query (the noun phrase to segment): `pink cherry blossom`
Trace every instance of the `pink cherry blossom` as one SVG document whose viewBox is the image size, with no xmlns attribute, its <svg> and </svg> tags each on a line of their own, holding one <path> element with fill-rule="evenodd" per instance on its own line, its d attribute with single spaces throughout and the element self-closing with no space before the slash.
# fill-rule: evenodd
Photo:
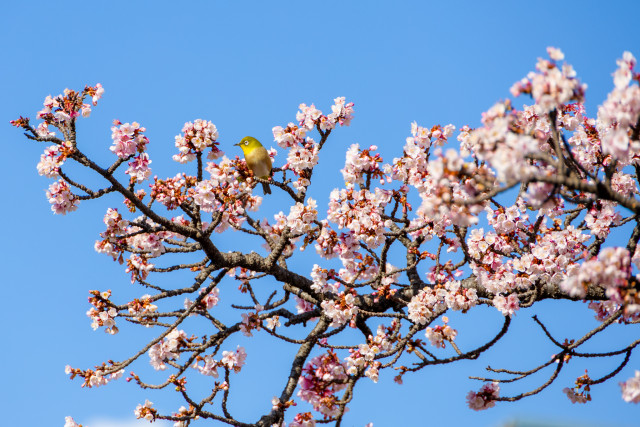
<svg viewBox="0 0 640 427">
<path fill-rule="evenodd" d="M 624 401 L 637 404 L 640 403 L 640 370 L 635 370 L 635 376 L 630 378 L 625 382 L 620 383 L 622 391 L 622 397 Z"/>
<path fill-rule="evenodd" d="M 186 163 L 195 160 L 197 153 L 203 153 L 207 147 L 211 150 L 207 156 L 208 159 L 213 160 L 221 157 L 225 154 L 218 147 L 219 143 L 217 141 L 218 135 L 218 131 L 216 127 L 212 122 L 200 119 L 198 119 L 193 122 L 186 122 L 182 129 L 182 134 L 175 137 L 175 145 L 178 149 L 179 153 L 173 156 L 173 160 L 182 163 Z"/>
<path fill-rule="evenodd" d="M 506 316 L 513 316 L 518 309 L 519 311 L 519 300 L 517 294 L 510 294 L 505 298 L 504 296 L 500 295 L 495 296 L 492 302 L 495 308 L 502 312 Z"/>
<path fill-rule="evenodd" d="M 157 320 L 157 316 L 155 314 L 159 308 L 154 304 L 150 295 L 147 294 L 135 299 L 127 304 L 129 314 L 133 315 L 136 320 L 148 327 L 152 326 L 148 322 Z"/>
<path fill-rule="evenodd" d="M 324 314 L 332 320 L 330 326 L 335 327 L 341 326 L 348 322 L 353 323 L 359 308 L 355 304 L 355 292 L 344 292 L 339 294 L 338 294 L 335 300 L 324 300 L 321 304 Z"/>
<path fill-rule="evenodd" d="M 498 382 L 494 382 L 490 383 L 485 383 L 478 392 L 470 391 L 467 396 L 467 403 L 470 409 L 477 411 L 484 410 L 495 406 L 495 401 L 499 396 L 500 387 Z"/>
<path fill-rule="evenodd" d="M 308 402 L 318 411 L 326 417 L 330 417 L 338 414 L 338 409 L 336 393 L 346 388 L 345 381 L 348 377 L 344 366 L 333 351 L 329 350 L 325 354 L 314 357 L 303 367 L 303 372 L 298 381 L 299 389 L 298 394 L 304 401 Z"/>
<path fill-rule="evenodd" d="M 84 370 L 70 367 L 69 365 L 65 366 L 65 373 L 70 375 L 71 380 L 77 376 L 78 376 L 84 379 L 83 387 L 89 388 L 102 386 L 107 384 L 111 381 L 121 378 L 124 372 L 124 368 L 110 373 L 106 373 L 107 369 L 107 365 L 103 363 L 101 366 L 96 366 L 95 370 L 89 369 Z"/>
<path fill-rule="evenodd" d="M 597 284 L 606 289 L 606 294 L 613 302 L 620 303 L 623 301 L 622 287 L 626 287 L 630 273 L 630 266 L 631 260 L 628 252 L 625 248 L 615 247 L 604 248 L 598 255 L 597 258 L 586 261 L 581 265 L 573 264 L 567 270 L 566 277 L 564 281 L 560 284 L 561 288 L 571 296 L 584 297 L 586 294 L 586 286 L 590 284 Z"/>
<path fill-rule="evenodd" d="M 116 120 L 113 127 L 111 128 L 113 144 L 109 149 L 122 159 L 127 158 L 138 152 L 142 153 L 146 148 L 146 146 L 149 142 L 148 138 L 143 134 L 146 130 L 146 129 L 136 122 L 122 124 L 120 121 Z"/>
<path fill-rule="evenodd" d="M 315 427 L 316 423 L 313 416 L 310 412 L 303 413 L 297 413 L 293 420 L 287 427 Z"/>
<path fill-rule="evenodd" d="M 442 316 L 443 325 L 439 325 L 434 328 L 428 326 L 425 331 L 425 335 L 432 345 L 436 347 L 445 348 L 445 341 L 453 342 L 457 335 L 457 331 L 449 326 L 447 325 L 448 321 L 448 316 Z"/>
<path fill-rule="evenodd" d="M 124 172 L 130 175 L 132 181 L 135 182 L 140 183 L 146 180 L 150 177 L 151 173 L 151 169 L 148 165 L 152 162 L 149 158 L 148 153 L 142 153 L 137 156 L 130 162 L 128 162 L 129 168 Z"/>
<path fill-rule="evenodd" d="M 83 426 L 75 422 L 73 418 L 71 416 L 67 416 L 66 418 L 65 416 L 65 423 L 64 427 L 83 427 Z"/>
<path fill-rule="evenodd" d="M 354 103 L 350 102 L 348 104 L 345 100 L 345 97 L 339 97 L 334 99 L 334 105 L 332 105 L 332 113 L 327 116 L 328 120 L 333 123 L 338 123 L 342 126 L 349 126 L 351 121 L 353 117 L 354 111 L 353 109 Z"/>
<path fill-rule="evenodd" d="M 40 161 L 37 166 L 38 172 L 41 176 L 45 176 L 48 178 L 57 178 L 59 175 L 59 169 L 63 164 L 67 157 L 73 153 L 74 149 L 70 142 L 67 141 L 61 145 L 54 145 L 46 148 L 44 153 L 41 156 Z"/>
<path fill-rule="evenodd" d="M 77 209 L 79 204 L 79 199 L 71 191 L 67 183 L 61 179 L 48 186 L 50 188 L 46 191 L 46 195 L 51 206 L 51 210 L 56 214 L 60 214 L 64 215 Z"/>
<path fill-rule="evenodd" d="M 114 320 L 114 318 L 118 316 L 118 312 L 115 306 L 109 300 L 112 291 L 103 292 L 91 291 L 92 297 L 89 298 L 89 302 L 94 306 L 85 314 L 92 320 L 91 326 L 94 331 L 100 327 L 105 327 L 105 332 L 112 334 L 112 335 L 118 333 L 118 329 Z"/>
<path fill-rule="evenodd" d="M 238 373 L 244 365 L 247 355 L 244 347 L 238 346 L 236 351 L 223 351 L 223 356 L 220 363 L 228 369 Z"/>
<path fill-rule="evenodd" d="M 352 187 L 356 184 L 365 185 L 364 174 L 369 178 L 366 179 L 382 179 L 384 175 L 380 167 L 383 158 L 377 152 L 374 156 L 370 153 L 378 149 L 373 145 L 366 149 L 360 149 L 359 144 L 353 144 L 347 152 L 345 166 L 342 172 L 345 182 L 348 188 Z"/>
<path fill-rule="evenodd" d="M 173 329 L 167 336 L 150 348 L 148 352 L 150 359 L 150 363 L 155 370 L 164 370 L 167 368 L 166 361 L 178 359 L 180 356 L 180 351 L 189 345 L 186 333 L 182 330 Z"/>
<path fill-rule="evenodd" d="M 577 391 L 573 388 L 571 388 L 565 387 L 562 391 L 566 394 L 567 398 L 574 404 L 576 403 L 583 404 L 587 403 L 589 399 L 584 393 L 584 392 Z"/>
<path fill-rule="evenodd" d="M 157 414 L 157 410 L 152 407 L 153 403 L 146 399 L 144 404 L 138 404 L 134 412 L 137 419 L 145 419 L 151 422 L 155 420 Z"/>
</svg>

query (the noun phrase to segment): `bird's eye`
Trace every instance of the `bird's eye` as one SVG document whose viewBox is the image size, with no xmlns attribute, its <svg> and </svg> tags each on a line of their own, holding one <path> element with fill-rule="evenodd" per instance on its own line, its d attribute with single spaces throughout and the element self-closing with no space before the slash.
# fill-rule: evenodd
<svg viewBox="0 0 640 427">
<path fill-rule="evenodd" d="M 245 146 L 249 144 L 249 141 L 245 141 L 244 144 Z"/>
</svg>

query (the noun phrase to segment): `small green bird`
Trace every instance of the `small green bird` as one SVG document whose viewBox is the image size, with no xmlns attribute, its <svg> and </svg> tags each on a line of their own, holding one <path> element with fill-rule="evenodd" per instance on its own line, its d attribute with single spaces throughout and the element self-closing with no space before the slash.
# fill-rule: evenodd
<svg viewBox="0 0 640 427">
<path fill-rule="evenodd" d="M 247 164 L 255 176 L 263 179 L 267 179 L 270 177 L 272 168 L 272 161 L 267 151 L 257 139 L 250 136 L 246 136 L 238 143 L 233 145 L 240 146 L 243 152 Z M 264 195 L 272 193 L 268 184 L 262 183 Z"/>
</svg>

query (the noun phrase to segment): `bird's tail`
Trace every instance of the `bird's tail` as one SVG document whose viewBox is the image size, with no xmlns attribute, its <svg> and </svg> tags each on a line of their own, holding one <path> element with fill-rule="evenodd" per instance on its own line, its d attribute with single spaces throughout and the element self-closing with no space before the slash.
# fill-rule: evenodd
<svg viewBox="0 0 640 427">
<path fill-rule="evenodd" d="M 264 183 L 262 183 L 263 190 L 263 194 L 271 194 L 270 186 L 268 184 Z"/>
</svg>

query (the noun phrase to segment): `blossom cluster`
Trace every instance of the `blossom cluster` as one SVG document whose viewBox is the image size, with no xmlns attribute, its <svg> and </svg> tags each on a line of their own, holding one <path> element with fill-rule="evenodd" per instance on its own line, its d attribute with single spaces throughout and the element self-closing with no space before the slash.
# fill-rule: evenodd
<svg viewBox="0 0 640 427">
<path fill-rule="evenodd" d="M 137 226 L 130 226 L 127 231 L 132 235 L 126 239 L 126 241 L 128 246 L 143 254 L 145 258 L 157 257 L 164 253 L 166 249 L 163 243 L 164 240 L 173 237 L 174 233 L 166 231 L 148 232 L 144 232 L 142 228 Z M 149 227 L 154 225 L 151 221 L 147 220 Z"/>
<path fill-rule="evenodd" d="M 260 318 L 258 313 L 264 309 L 261 305 L 256 305 L 255 312 L 243 313 L 241 314 L 242 320 L 239 327 L 243 334 L 244 335 L 249 337 L 252 336 L 252 330 L 260 331 L 262 327 L 262 321 Z"/>
<path fill-rule="evenodd" d="M 82 425 L 75 422 L 75 421 L 71 416 L 67 416 L 66 418 L 65 416 L 65 423 L 64 427 L 83 427 Z"/>
<path fill-rule="evenodd" d="M 244 365 L 247 356 L 244 348 L 239 345 L 235 351 L 224 351 L 222 359 L 219 361 L 215 360 L 212 355 L 197 356 L 195 361 L 192 367 L 198 371 L 203 375 L 210 376 L 217 378 L 219 377 L 218 368 L 222 367 L 235 372 L 238 373 Z"/>
<path fill-rule="evenodd" d="M 317 127 L 322 132 L 329 132 L 338 124 L 342 126 L 348 126 L 353 116 L 353 103 L 347 103 L 343 97 L 335 99 L 331 114 L 325 115 L 313 105 L 300 104 L 296 117 L 298 125 L 291 123 L 286 127 L 277 126 L 272 129 L 274 139 L 280 147 L 288 149 L 287 162 L 281 169 L 290 170 L 299 178 L 292 184 L 296 190 L 303 191 L 310 183 L 310 172 L 318 162 L 319 144 L 305 134 Z"/>
<path fill-rule="evenodd" d="M 244 366 L 247 355 L 244 347 L 238 346 L 235 351 L 223 351 L 222 355 L 221 364 L 228 369 L 232 370 L 236 373 L 240 372 L 241 368 Z"/>
<path fill-rule="evenodd" d="M 581 265 L 577 264 L 573 264 L 567 268 L 566 278 L 560 284 L 561 289 L 573 297 L 585 298 L 586 294 L 586 289 L 591 284 L 598 285 L 606 289 L 606 295 L 613 302 L 620 304 L 624 301 L 622 292 L 623 288 L 627 286 L 630 273 L 631 260 L 627 249 L 618 247 L 609 247 L 601 250 L 597 258 L 586 261 Z"/>
<path fill-rule="evenodd" d="M 435 221 L 438 225 L 437 229 L 441 230 L 450 225 L 465 227 L 475 224 L 478 220 L 477 216 L 482 209 L 483 203 L 458 203 L 468 201 L 480 194 L 486 183 L 476 182 L 488 175 L 492 175 L 484 168 L 478 168 L 472 163 L 466 162 L 458 152 L 452 149 L 447 150 L 443 155 L 442 150 L 438 148 L 433 153 L 435 158 L 430 160 L 427 167 L 427 177 L 421 185 L 420 195 L 422 202 L 417 212 L 419 217 L 426 222 Z M 493 176 L 488 176 L 489 182 L 493 180 Z"/>
<path fill-rule="evenodd" d="M 621 383 L 620 384 L 622 391 L 622 397 L 624 401 L 629 402 L 636 403 L 636 404 L 640 403 L 640 371 L 636 369 L 635 374 L 636 375 Z"/>
<path fill-rule="evenodd" d="M 118 120 L 114 120 L 114 126 L 111 128 L 113 144 L 109 149 L 120 158 L 125 159 L 137 153 L 143 153 L 145 150 L 149 140 L 143 133 L 147 130 L 136 122 L 123 124 Z"/>
<path fill-rule="evenodd" d="M 108 373 L 107 372 L 108 367 L 104 363 L 100 366 L 96 366 L 95 370 L 89 369 L 83 370 L 71 367 L 68 364 L 65 368 L 65 374 L 70 375 L 70 379 L 74 379 L 77 375 L 85 380 L 82 387 L 97 387 L 105 385 L 111 381 L 121 378 L 124 373 L 124 369 L 121 369 L 114 372 Z"/>
<path fill-rule="evenodd" d="M 461 135 L 461 145 L 481 161 L 486 161 L 495 173 L 498 182 L 510 182 L 516 180 L 524 180 L 536 172 L 537 168 L 533 166 L 529 160 L 528 156 L 539 152 L 541 143 L 532 136 L 522 133 L 513 132 L 510 130 L 520 127 L 519 117 L 508 100 L 496 104 L 483 115 L 482 120 L 483 126 Z"/>
<path fill-rule="evenodd" d="M 149 262 L 147 256 L 140 256 L 136 254 L 132 254 L 126 262 L 127 267 L 125 271 L 127 273 L 131 273 L 131 283 L 141 280 L 145 280 L 148 276 L 149 272 L 156 266 Z"/>
<path fill-rule="evenodd" d="M 297 203 L 291 207 L 290 211 L 286 219 L 286 224 L 294 234 L 307 234 L 313 227 L 318 215 L 317 204 L 315 200 L 311 198 L 307 198 L 306 205 L 302 203 Z"/>
<path fill-rule="evenodd" d="M 72 119 L 80 116 L 85 117 L 89 117 L 91 110 L 91 105 L 83 102 L 86 96 L 91 96 L 93 106 L 96 106 L 98 101 L 102 96 L 104 89 L 100 83 L 97 83 L 95 87 L 88 86 L 81 92 L 77 92 L 66 88 L 62 94 L 54 97 L 48 95 L 43 103 L 44 108 L 37 113 L 36 118 L 43 119 L 45 124 L 52 124 L 57 127 L 70 123 Z"/>
<path fill-rule="evenodd" d="M 305 366 L 298 382 L 299 388 L 298 394 L 303 400 L 308 402 L 313 406 L 315 410 L 321 413 L 326 417 L 331 417 L 337 415 L 339 408 L 337 404 L 337 400 L 336 393 L 347 387 L 346 382 L 348 378 L 345 367 L 340 361 L 337 355 L 332 350 L 328 350 L 327 353 L 312 358 Z"/>
<path fill-rule="evenodd" d="M 146 294 L 128 303 L 128 308 L 129 314 L 133 315 L 134 319 L 142 323 L 146 326 L 150 326 L 148 322 L 153 322 L 157 320 L 157 315 L 154 314 L 157 312 L 158 307 L 154 304 L 152 299 L 150 295 Z"/>
<path fill-rule="evenodd" d="M 44 153 L 41 156 L 40 161 L 37 166 L 37 168 L 39 175 L 49 178 L 55 178 L 59 176 L 59 169 L 67 158 L 75 151 L 71 142 L 67 141 L 59 145 L 54 145 L 46 148 Z"/>
<path fill-rule="evenodd" d="M 391 201 L 391 191 L 376 188 L 374 193 L 364 189 L 359 190 L 349 189 L 335 190 L 331 192 L 327 216 L 328 220 L 338 224 L 339 229 L 348 228 L 353 234 L 353 238 L 362 241 L 371 248 L 375 248 L 381 245 L 385 239 L 384 232 L 389 220 L 383 220 L 384 207 Z"/>
<path fill-rule="evenodd" d="M 129 221 L 123 218 L 121 214 L 115 208 L 108 208 L 103 220 L 107 228 L 103 233 L 99 233 L 103 240 L 95 242 L 94 248 L 99 253 L 104 253 L 113 257 L 114 261 L 123 252 L 126 241 L 123 236 L 127 233 L 129 226 Z"/>
<path fill-rule="evenodd" d="M 79 198 L 71 192 L 69 185 L 64 180 L 60 179 L 50 185 L 48 190 L 46 192 L 46 196 L 51 206 L 51 210 L 56 214 L 60 214 L 64 215 L 69 212 L 75 211 L 78 207 L 79 203 Z"/>
<path fill-rule="evenodd" d="M 358 307 L 355 303 L 356 295 L 354 290 L 340 293 L 336 296 L 335 300 L 322 300 L 321 305 L 324 314 L 332 320 L 330 326 L 335 327 L 339 327 L 349 322 L 351 327 L 355 327 L 355 318 L 358 312 Z"/>
<path fill-rule="evenodd" d="M 307 187 L 310 183 L 310 171 L 317 165 L 319 158 L 319 146 L 312 138 L 307 138 L 304 144 L 291 147 L 288 153 L 287 162 L 283 167 L 284 170 L 291 170 L 299 178 L 292 184 L 296 190 L 301 190 Z"/>
<path fill-rule="evenodd" d="M 205 310 L 209 310 L 218 304 L 219 300 L 219 288 L 214 288 L 206 295 L 200 300 L 198 305 L 195 309 Z M 189 298 L 185 298 L 184 305 L 185 309 L 188 309 L 194 303 Z M 200 295 L 204 294 L 204 289 L 200 289 Z"/>
<path fill-rule="evenodd" d="M 299 111 L 296 116 L 300 126 L 310 130 L 317 126 L 324 131 L 333 129 L 337 123 L 340 125 L 349 126 L 353 116 L 353 103 L 346 103 L 344 96 L 333 99 L 335 104 L 331 107 L 333 112 L 325 116 L 314 105 L 308 106 L 305 104 L 300 104 Z"/>
<path fill-rule="evenodd" d="M 438 312 L 438 307 L 443 305 L 453 310 L 460 310 L 465 311 L 476 305 L 478 300 L 477 292 L 474 288 L 467 289 L 463 288 L 460 282 L 455 280 L 450 280 L 441 285 L 439 284 L 432 287 L 425 287 L 412 298 L 408 305 L 408 317 L 414 323 L 423 325 L 430 321 Z"/>
<path fill-rule="evenodd" d="M 188 190 L 196 185 L 196 178 L 179 172 L 175 177 L 162 180 L 155 177 L 154 179 L 154 183 L 150 185 L 151 189 L 151 198 L 158 201 L 170 210 L 173 210 L 189 200 L 192 195 Z"/>
<path fill-rule="evenodd" d="M 132 161 L 128 162 L 129 168 L 124 172 L 129 175 L 132 182 L 141 183 L 149 178 L 151 174 L 151 169 L 148 165 L 152 162 L 149 158 L 148 154 L 146 153 L 140 153 L 138 156 L 134 157 Z"/>
<path fill-rule="evenodd" d="M 517 83 L 510 89 L 514 97 L 524 93 L 531 95 L 544 112 L 549 112 L 563 104 L 573 101 L 583 102 L 586 85 L 581 83 L 576 77 L 576 72 L 570 64 L 564 63 L 560 68 L 556 62 L 564 60 L 564 55 L 559 49 L 550 47 L 547 50 L 551 60 L 539 58 L 536 68 L 538 72 L 530 72 L 528 76 Z"/>
<path fill-rule="evenodd" d="M 360 149 L 359 144 L 353 144 L 347 152 L 345 166 L 341 171 L 345 182 L 346 187 L 352 187 L 356 184 L 365 184 L 364 175 L 371 179 L 371 178 L 383 181 L 384 173 L 380 166 L 382 159 L 379 153 L 372 155 L 372 152 L 378 150 L 377 146 L 373 145 L 366 149 Z"/>
<path fill-rule="evenodd" d="M 485 383 L 478 392 L 470 391 L 467 395 L 467 403 L 470 409 L 478 411 L 487 409 L 495 406 L 495 401 L 499 396 L 500 388 L 497 382 Z"/>
<path fill-rule="evenodd" d="M 585 248 L 584 243 L 590 238 L 589 234 L 584 233 L 570 225 L 562 229 L 556 221 L 551 228 L 539 221 L 536 240 L 532 242 L 529 236 L 534 226 L 528 222 L 528 215 L 524 214 L 524 205 L 519 202 L 517 206 L 492 210 L 487 207 L 488 219 L 495 231 L 486 231 L 482 228 L 472 230 L 466 243 L 468 252 L 473 259 L 470 265 L 479 282 L 490 292 L 495 295 L 494 306 L 505 314 L 512 315 L 518 307 L 518 301 L 514 291 L 530 289 L 538 281 L 558 285 L 565 280 L 565 272 L 580 260 Z M 518 252 L 521 256 L 513 256 Z"/>
<path fill-rule="evenodd" d="M 575 382 L 575 386 L 572 388 L 567 387 L 562 390 L 573 404 L 577 403 L 584 404 L 591 400 L 590 389 L 591 380 L 587 372 L 585 370 L 585 374 L 577 378 Z"/>
<path fill-rule="evenodd" d="M 90 292 L 89 302 L 93 307 L 85 313 L 92 321 L 91 327 L 95 330 L 101 327 L 105 327 L 105 332 L 112 334 L 112 335 L 119 332 L 114 319 L 118 314 L 116 307 L 110 302 L 111 291 L 100 292 L 95 290 Z"/>
<path fill-rule="evenodd" d="M 150 363 L 155 370 L 165 370 L 168 366 L 164 363 L 169 360 L 179 359 L 180 351 L 188 347 L 190 342 L 192 339 L 187 338 L 186 333 L 181 330 L 174 329 L 160 341 L 153 345 L 148 352 L 150 359 Z"/>
<path fill-rule="evenodd" d="M 332 230 L 327 220 L 323 220 L 321 223 L 322 227 L 320 234 L 316 240 L 316 252 L 325 259 L 331 259 L 337 257 L 345 261 L 353 259 L 359 248 L 359 243 L 355 238 L 352 232 L 347 229 L 348 233 L 338 233 Z"/>
<path fill-rule="evenodd" d="M 450 124 L 444 127 L 436 126 L 431 129 L 425 128 L 413 122 L 411 126 L 411 136 L 406 138 L 406 143 L 403 148 L 403 156 L 398 158 L 394 158 L 391 165 L 387 164 L 383 166 L 384 172 L 392 179 L 411 186 L 417 189 L 419 193 L 423 193 L 427 190 L 428 182 L 428 169 L 431 147 L 443 145 L 452 134 L 455 128 Z"/>
<path fill-rule="evenodd" d="M 457 331 L 449 326 L 447 325 L 448 321 L 448 316 L 442 316 L 443 325 L 438 325 L 434 328 L 428 326 L 425 331 L 425 335 L 433 346 L 441 348 L 445 348 L 445 341 L 453 342 L 457 335 Z"/>
<path fill-rule="evenodd" d="M 198 119 L 193 122 L 186 122 L 182 129 L 182 134 L 175 137 L 175 145 L 178 149 L 179 153 L 173 156 L 173 160 L 183 164 L 192 161 L 196 158 L 196 154 L 204 152 L 207 147 L 211 149 L 207 157 L 210 160 L 218 159 L 224 155 L 223 151 L 219 150 L 217 141 L 218 135 L 218 131 L 216 127 L 212 122 L 200 119 Z"/>
<path fill-rule="evenodd" d="M 198 182 L 189 192 L 193 197 L 194 202 L 205 212 L 218 213 L 221 217 L 215 231 L 221 233 L 229 227 L 239 227 L 246 221 L 245 210 L 254 211 L 258 209 L 262 201 L 261 197 L 252 195 L 251 181 L 240 178 L 240 171 L 247 170 L 245 161 L 231 160 L 224 156 L 219 164 L 210 161 L 206 168 L 212 178 Z M 245 176 L 249 176 L 248 171 Z"/>
<path fill-rule="evenodd" d="M 134 412 L 137 419 L 144 419 L 150 422 L 155 421 L 157 414 L 157 410 L 152 407 L 153 403 L 146 399 L 144 404 L 138 404 Z"/>
<path fill-rule="evenodd" d="M 94 247 L 97 252 L 109 255 L 122 264 L 124 250 L 134 251 L 126 262 L 127 266 L 126 272 L 131 274 L 131 281 L 146 279 L 150 271 L 154 268 L 154 264 L 150 263 L 147 259 L 159 256 L 165 252 L 164 240 L 175 236 L 175 234 L 167 231 L 145 232 L 141 224 L 133 225 L 127 220 L 115 209 L 109 208 L 104 218 L 104 222 L 107 226 L 107 230 L 99 235 L 104 239 L 96 241 Z M 148 228 L 152 228 L 156 225 L 151 221 L 140 217 L 135 221 L 145 221 Z"/>
<path fill-rule="evenodd" d="M 394 321 L 389 328 L 385 328 L 383 325 L 379 325 L 376 336 L 369 336 L 366 344 L 359 344 L 357 350 L 349 350 L 349 356 L 345 358 L 346 368 L 346 372 L 350 375 L 357 375 L 358 371 L 367 368 L 364 374 L 376 383 L 378 379 L 379 362 L 375 362 L 374 359 L 377 355 L 390 349 L 393 341 L 392 337 L 389 336 L 389 332 L 395 330 L 399 325 Z"/>
<path fill-rule="evenodd" d="M 294 418 L 291 423 L 289 423 L 288 427 L 315 427 L 316 425 L 315 420 L 310 412 L 303 413 L 298 413 Z"/>
<path fill-rule="evenodd" d="M 612 155 L 623 166 L 633 163 L 637 163 L 638 155 L 640 155 L 640 141 L 630 139 L 630 130 L 632 126 L 636 126 L 640 117 L 640 86 L 631 84 L 633 79 L 640 80 L 634 70 L 637 61 L 630 52 L 624 52 L 623 56 L 618 62 L 618 68 L 614 74 L 614 90 L 610 92 L 606 101 L 599 107 L 597 127 L 601 140 L 603 153 Z"/>
</svg>

